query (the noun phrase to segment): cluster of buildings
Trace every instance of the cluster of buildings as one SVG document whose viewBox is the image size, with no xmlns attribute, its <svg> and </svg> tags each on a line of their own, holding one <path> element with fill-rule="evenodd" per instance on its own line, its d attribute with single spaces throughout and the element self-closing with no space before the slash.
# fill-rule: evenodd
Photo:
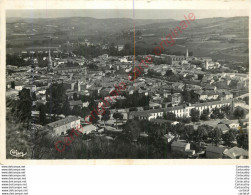
<svg viewBox="0 0 251 195">
<path fill-rule="evenodd" d="M 207 144 L 203 147 L 205 148 L 203 152 L 199 153 L 200 154 L 197 153 L 196 157 L 203 156 L 208 159 L 223 159 L 221 158 L 228 159 L 248 159 L 249 155 L 248 151 L 241 148 L 237 147 L 236 146 L 229 149 L 229 148 L 221 146 L 216 146 L 212 144 Z M 194 150 L 190 148 L 190 143 L 188 143 L 175 141 L 171 144 L 172 150 L 172 154 L 173 152 L 174 156 L 181 157 L 185 157 L 194 158 L 192 157 L 196 154 Z"/>
<path fill-rule="evenodd" d="M 158 117 L 163 117 L 163 116 L 165 112 L 169 112 L 174 113 L 177 118 L 191 117 L 190 116 L 191 110 L 194 109 L 198 110 L 200 113 L 201 114 L 202 114 L 204 110 L 209 109 L 209 113 L 210 112 L 215 108 L 220 108 L 224 106 L 228 106 L 233 107 L 233 103 L 232 100 L 225 100 L 223 101 L 217 101 L 201 103 L 186 105 L 179 106 L 169 107 L 158 109 L 149 110 L 139 111 L 135 111 L 130 113 L 130 117 L 128 117 L 132 119 L 135 118 L 142 120 L 144 119 L 147 120 L 155 119 Z"/>
<path fill-rule="evenodd" d="M 81 108 L 88 107 L 90 102 L 82 100 L 78 97 L 82 96 L 95 97 L 105 97 L 115 90 L 115 86 L 122 82 L 126 84 L 126 91 L 111 102 L 108 108 L 111 112 L 110 119 L 103 125 L 103 121 L 99 120 L 97 125 L 84 124 L 84 119 L 80 116 L 72 116 L 66 117 L 61 113 L 62 118 L 45 126 L 59 136 L 66 133 L 70 129 L 75 128 L 81 124 L 85 126 L 87 134 L 96 131 L 108 130 L 109 131 L 118 131 L 128 119 L 136 119 L 153 121 L 163 117 L 165 112 L 172 112 L 178 118 L 190 117 L 190 113 L 192 109 L 198 110 L 201 114 L 205 109 L 209 109 L 210 113 L 214 108 L 220 108 L 223 106 L 229 106 L 234 110 L 234 97 L 239 94 L 234 91 L 239 89 L 248 92 L 248 75 L 236 73 L 222 73 L 214 74 L 209 71 L 223 66 L 218 62 L 213 62 L 212 58 L 188 56 L 188 49 L 185 56 L 181 56 L 161 54 L 160 56 L 151 56 L 154 62 L 148 65 L 140 76 L 133 82 L 128 79 L 128 74 L 133 71 L 134 63 L 134 56 L 109 56 L 105 54 L 90 60 L 72 55 L 61 58 L 53 57 L 49 49 L 47 55 L 48 67 L 39 67 L 35 58 L 32 67 L 18 67 L 14 65 L 7 65 L 7 77 L 6 94 L 7 98 L 18 99 L 18 92 L 25 88 L 27 88 L 37 96 L 33 103 L 36 107 L 34 113 L 38 113 L 38 106 L 47 102 L 46 91 L 52 83 L 62 83 L 66 90 L 65 94 L 69 101 L 71 110 L 75 106 Z M 128 96 L 135 94 L 142 96 L 149 97 L 150 101 L 147 109 L 137 106 L 133 110 L 127 107 L 121 108 L 117 108 L 113 106 L 126 101 Z M 184 90 L 193 92 L 198 101 L 194 103 L 184 101 L 183 94 Z M 177 148 L 181 147 L 189 154 L 193 154 L 186 143 L 182 144 L 174 143 L 172 147 Z M 115 122 L 112 114 L 119 111 L 123 116 L 123 119 Z M 160 76 L 149 76 L 148 72 L 155 72 Z M 170 75 L 179 78 L 178 80 L 168 80 Z M 99 99 L 93 99 L 101 107 Z M 139 64 L 140 59 L 145 56 L 140 56 L 136 64 Z M 167 72 L 172 73 L 167 76 Z M 192 63 L 196 61 L 201 63 Z"/>
</svg>

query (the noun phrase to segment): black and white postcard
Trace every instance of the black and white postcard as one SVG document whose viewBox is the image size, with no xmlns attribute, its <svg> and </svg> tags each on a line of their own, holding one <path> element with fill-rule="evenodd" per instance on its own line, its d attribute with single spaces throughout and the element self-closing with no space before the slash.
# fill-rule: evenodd
<svg viewBox="0 0 251 195">
<path fill-rule="evenodd" d="M 232 2 L 217 2 L 213 5 L 201 2 L 194 6 L 195 2 L 180 2 L 181 4 L 156 1 L 145 2 L 133 1 L 96 3 L 97 7 L 91 1 L 89 6 L 85 3 L 68 1 L 66 5 L 46 1 L 47 6 L 38 1 L 37 6 L 34 0 L 34 5 L 27 4 L 7 5 L 2 8 L 1 53 L 1 107 L 1 129 L 2 161 L 7 162 L 34 162 L 43 163 L 39 160 L 59 160 L 55 162 L 73 162 L 77 160 L 86 163 L 107 162 L 93 160 L 112 160 L 108 162 L 119 164 L 183 162 L 190 163 L 204 162 L 225 163 L 247 163 L 249 158 L 249 26 L 250 3 L 243 2 L 236 5 Z"/>
</svg>

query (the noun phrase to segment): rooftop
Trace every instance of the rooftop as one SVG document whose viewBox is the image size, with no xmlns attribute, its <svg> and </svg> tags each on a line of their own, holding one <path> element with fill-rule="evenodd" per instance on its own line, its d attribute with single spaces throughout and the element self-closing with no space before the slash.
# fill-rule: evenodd
<svg viewBox="0 0 251 195">
<path fill-rule="evenodd" d="M 206 149 L 207 152 L 211 152 L 221 154 L 227 149 L 222 147 L 212 145 L 208 145 Z"/>
<path fill-rule="evenodd" d="M 175 141 L 170 145 L 173 147 L 186 147 L 188 143 L 189 145 L 189 143 L 182 142 L 178 141 Z"/>
<path fill-rule="evenodd" d="M 69 101 L 70 105 L 70 106 L 81 105 L 82 105 L 82 101 L 80 100 L 75 100 L 77 101 L 71 100 L 73 101 Z"/>
<path fill-rule="evenodd" d="M 245 150 L 241 148 L 235 147 L 232 148 L 224 152 L 224 154 L 233 159 L 236 159 L 236 157 L 243 156 L 249 156 L 248 151 Z"/>
<path fill-rule="evenodd" d="M 53 128 L 57 127 L 70 123 L 74 121 L 78 120 L 80 119 L 76 116 L 70 116 L 64 119 L 59 120 L 48 124 L 46 125 Z"/>
</svg>

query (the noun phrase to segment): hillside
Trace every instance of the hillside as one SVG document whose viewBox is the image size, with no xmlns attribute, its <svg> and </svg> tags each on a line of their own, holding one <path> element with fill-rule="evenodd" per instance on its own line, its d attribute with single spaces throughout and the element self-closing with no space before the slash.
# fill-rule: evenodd
<svg viewBox="0 0 251 195">
<path fill-rule="evenodd" d="M 136 49 L 142 47 L 151 49 L 159 45 L 162 38 L 169 34 L 171 29 L 178 25 L 180 21 L 171 19 L 153 20 L 136 20 L 125 18 L 121 18 L 99 19 L 87 17 L 73 17 L 69 18 L 39 18 L 35 19 L 27 18 L 7 18 L 7 48 L 14 50 L 17 48 L 24 48 L 30 46 L 55 45 L 64 44 L 67 40 L 73 42 L 77 40 L 82 41 L 86 39 L 94 43 L 109 43 L 122 44 L 129 43 L 133 44 L 133 36 L 134 22 L 136 31 L 140 32 L 138 35 L 136 32 Z M 192 22 L 190 26 L 178 36 L 182 39 L 177 40 L 175 45 L 163 52 L 168 53 L 169 50 L 176 51 L 183 51 L 187 48 L 198 56 L 209 56 L 219 58 L 222 56 L 226 59 L 246 61 L 248 58 L 248 17 L 235 17 L 231 18 L 216 18 L 198 19 Z"/>
</svg>

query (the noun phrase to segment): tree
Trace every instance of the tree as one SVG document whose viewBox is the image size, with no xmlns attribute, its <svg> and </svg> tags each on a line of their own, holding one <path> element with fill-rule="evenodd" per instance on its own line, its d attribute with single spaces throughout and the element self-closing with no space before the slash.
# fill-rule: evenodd
<svg viewBox="0 0 251 195">
<path fill-rule="evenodd" d="M 122 136 L 118 137 L 120 138 L 115 140 L 111 142 L 110 142 L 104 137 L 99 136 L 101 137 L 96 137 L 88 142 L 84 148 L 87 150 L 81 153 L 87 154 L 83 157 L 89 159 L 139 159 L 154 158 L 158 159 L 163 158 L 163 151 L 161 154 L 157 149 L 157 148 L 152 145 L 140 144 L 132 144 L 129 142 L 125 142 Z"/>
<path fill-rule="evenodd" d="M 15 82 L 13 81 L 11 81 L 11 88 L 14 89 L 15 89 Z"/>
<path fill-rule="evenodd" d="M 137 108 L 135 107 L 131 107 L 133 108 L 129 108 L 130 113 L 132 111 L 137 111 Z"/>
<path fill-rule="evenodd" d="M 224 143 L 228 146 L 231 146 L 233 141 L 237 140 L 236 139 L 236 131 L 232 129 L 229 130 L 229 131 L 222 135 L 223 142 L 224 141 L 226 142 Z"/>
<path fill-rule="evenodd" d="M 149 110 L 151 108 L 148 106 L 144 106 L 143 109 L 145 110 Z"/>
<path fill-rule="evenodd" d="M 239 119 L 244 118 L 245 112 L 244 114 L 244 109 L 243 109 L 239 107 L 237 107 L 234 111 L 234 113 L 233 113 L 236 118 Z"/>
<path fill-rule="evenodd" d="M 203 74 L 198 74 L 198 80 L 202 80 L 204 76 Z"/>
<path fill-rule="evenodd" d="M 89 118 L 91 123 L 96 124 L 97 124 L 97 123 L 99 120 L 100 119 L 96 111 L 93 110 L 91 113 L 90 118 Z"/>
<path fill-rule="evenodd" d="M 36 101 L 36 93 L 34 92 L 31 93 L 32 101 Z"/>
<path fill-rule="evenodd" d="M 73 99 L 74 101 L 78 100 L 78 99 L 76 91 L 73 95 Z"/>
<path fill-rule="evenodd" d="M 249 143 L 248 134 L 246 133 L 241 133 L 237 135 L 237 141 L 238 147 L 240 147 L 246 150 L 250 149 L 249 148 Z"/>
<path fill-rule="evenodd" d="M 54 83 L 50 85 L 50 86 L 46 91 L 46 98 L 48 103 L 47 106 L 49 109 L 51 114 L 52 112 L 55 116 L 57 113 L 57 115 L 62 113 L 62 105 L 66 98 L 65 91 L 66 91 L 63 84 Z"/>
<path fill-rule="evenodd" d="M 228 105 L 225 106 L 225 105 L 221 107 L 221 111 L 225 113 L 227 115 L 231 114 L 231 107 Z"/>
<path fill-rule="evenodd" d="M 162 128 L 158 125 L 151 123 L 150 123 L 147 129 L 148 129 L 147 133 L 148 135 L 147 144 L 152 145 L 157 149 L 158 153 L 162 153 L 166 150 L 164 150 L 163 139 L 164 133 L 163 128 Z"/>
<path fill-rule="evenodd" d="M 109 55 L 114 56 L 116 56 L 118 52 L 117 48 L 116 48 L 114 43 L 111 43 L 110 47 L 109 45 L 109 49 L 108 52 L 109 50 Z"/>
<path fill-rule="evenodd" d="M 202 120 L 209 120 L 209 109 L 205 109 L 205 111 L 204 109 L 200 118 Z"/>
<path fill-rule="evenodd" d="M 168 77 L 172 75 L 173 75 L 175 74 L 171 71 L 173 70 L 167 70 L 166 73 L 167 78 Z"/>
<path fill-rule="evenodd" d="M 176 119 L 176 115 L 174 113 L 170 112 L 166 112 L 166 118 L 163 119 L 175 121 Z"/>
<path fill-rule="evenodd" d="M 90 101 L 88 106 L 89 110 L 93 110 L 93 109 L 98 107 L 98 103 L 93 100 L 95 98 L 92 98 L 91 101 Z"/>
<path fill-rule="evenodd" d="M 212 114 L 210 116 L 211 119 L 215 119 L 219 118 L 220 113 L 220 109 L 219 108 L 215 108 L 212 110 Z"/>
<path fill-rule="evenodd" d="M 184 89 L 184 91 L 182 93 L 182 97 L 185 102 L 191 102 L 191 94 L 188 90 Z"/>
<path fill-rule="evenodd" d="M 163 119 L 166 119 L 167 117 L 167 113 L 165 111 L 163 114 Z"/>
<path fill-rule="evenodd" d="M 88 106 L 88 109 L 91 110 L 92 110 L 90 114 L 90 118 L 89 116 L 90 122 L 91 122 L 95 124 L 97 123 L 100 118 L 99 119 L 98 112 L 98 103 L 96 101 L 92 100 L 92 102 L 91 100 Z"/>
<path fill-rule="evenodd" d="M 128 55 L 133 51 L 130 43 L 126 43 L 123 50 L 119 52 L 118 53 L 123 56 Z"/>
<path fill-rule="evenodd" d="M 212 113 L 210 116 L 211 119 L 216 119 L 218 117 L 216 115 Z"/>
<path fill-rule="evenodd" d="M 139 121 L 132 119 L 134 120 L 128 120 L 126 123 L 125 128 L 124 130 L 126 139 L 130 140 L 131 141 L 137 141 L 138 138 L 140 134 L 141 130 L 141 126 Z"/>
<path fill-rule="evenodd" d="M 66 98 L 65 93 L 66 89 L 65 89 L 63 84 L 54 83 L 50 85 L 50 86 L 46 91 L 47 101 L 51 101 L 55 103 L 59 103 L 57 104 L 63 103 L 63 102 Z"/>
<path fill-rule="evenodd" d="M 102 120 L 104 121 L 104 125 L 105 127 L 105 122 L 109 120 L 110 118 L 110 111 L 109 110 L 105 110 L 105 112 L 101 119 Z"/>
<path fill-rule="evenodd" d="M 141 36 L 142 34 L 143 33 L 139 30 L 137 30 L 135 34 L 137 36 Z"/>
<path fill-rule="evenodd" d="M 32 100 L 30 94 L 30 90 L 25 88 L 23 88 L 19 93 L 19 99 L 17 108 L 18 114 L 18 119 L 22 122 L 27 122 L 27 128 L 31 118 Z"/>
<path fill-rule="evenodd" d="M 81 117 L 84 118 L 88 115 L 89 115 L 90 111 L 88 107 L 83 107 L 82 109 L 82 113 Z"/>
<path fill-rule="evenodd" d="M 204 141 L 206 141 L 208 138 L 208 132 L 209 134 L 207 127 L 204 125 L 202 125 L 198 127 L 197 132 L 197 139 L 199 142 Z"/>
<path fill-rule="evenodd" d="M 70 105 L 68 99 L 65 100 L 67 101 L 64 101 L 62 108 L 62 113 L 66 116 L 70 115 L 71 114 L 71 110 Z"/>
<path fill-rule="evenodd" d="M 142 95 L 137 92 L 133 93 L 135 94 L 130 95 L 126 95 L 125 107 L 130 108 L 130 111 L 132 111 L 132 107 L 143 106 L 141 107 L 148 106 L 149 106 L 150 97 L 145 95 Z"/>
<path fill-rule="evenodd" d="M 31 148 L 31 159 L 41 159 L 52 158 L 56 158 L 55 154 L 56 154 L 54 143 L 56 137 L 51 134 L 48 129 L 42 128 L 43 129 L 39 129 L 35 127 L 31 132 L 32 143 Z"/>
<path fill-rule="evenodd" d="M 215 144 L 217 146 L 219 143 L 222 137 L 222 130 L 218 128 L 216 128 L 210 133 L 210 137 Z"/>
<path fill-rule="evenodd" d="M 223 119 L 225 116 L 224 112 L 220 112 L 218 115 L 219 120 L 220 119 Z"/>
<path fill-rule="evenodd" d="M 198 122 L 200 118 L 200 112 L 199 111 L 195 109 L 191 109 L 190 114 L 192 122 Z"/>
<path fill-rule="evenodd" d="M 41 125 L 45 125 L 46 123 L 46 109 L 45 105 L 41 104 L 43 105 L 40 105 L 38 111 L 39 109 L 39 122 Z"/>
<path fill-rule="evenodd" d="M 73 114 L 71 115 L 81 116 L 82 115 L 82 111 L 80 106 L 75 105 L 73 108 L 71 113 Z"/>
<path fill-rule="evenodd" d="M 6 65 L 11 65 L 20 66 L 18 67 L 22 66 L 26 66 L 27 64 L 22 57 L 14 54 L 13 55 L 9 54 L 7 54 L 6 57 Z"/>
<path fill-rule="evenodd" d="M 191 118 L 189 117 L 183 117 L 182 120 L 183 123 L 190 123 L 191 122 Z"/>
<path fill-rule="evenodd" d="M 185 127 L 183 123 L 179 123 L 175 125 L 171 125 L 171 129 L 169 126 L 170 130 L 170 132 L 175 136 L 175 140 L 178 140 L 179 138 L 183 133 Z"/>
<path fill-rule="evenodd" d="M 92 62 L 89 64 L 88 63 L 88 68 L 93 70 L 98 69 L 98 66 Z"/>
<path fill-rule="evenodd" d="M 151 77 L 156 77 L 157 75 L 157 77 L 161 76 L 161 73 L 157 72 L 156 73 L 153 69 L 149 69 L 147 73 L 148 76 Z"/>
<path fill-rule="evenodd" d="M 118 119 L 122 120 L 123 119 L 123 115 L 121 113 L 117 112 L 113 114 L 113 118 L 117 119 L 116 120 L 116 126 L 118 129 L 117 122 Z"/>
<path fill-rule="evenodd" d="M 243 99 L 248 106 L 249 104 L 249 96 L 245 97 Z"/>
<path fill-rule="evenodd" d="M 194 103 L 199 101 L 198 96 L 194 91 L 195 90 L 191 90 L 190 92 L 191 102 L 193 102 Z"/>
<path fill-rule="evenodd" d="M 187 125 L 186 127 L 185 125 L 184 132 L 184 136 L 188 143 L 189 142 L 193 141 L 195 131 L 193 126 L 191 125 Z"/>
</svg>

